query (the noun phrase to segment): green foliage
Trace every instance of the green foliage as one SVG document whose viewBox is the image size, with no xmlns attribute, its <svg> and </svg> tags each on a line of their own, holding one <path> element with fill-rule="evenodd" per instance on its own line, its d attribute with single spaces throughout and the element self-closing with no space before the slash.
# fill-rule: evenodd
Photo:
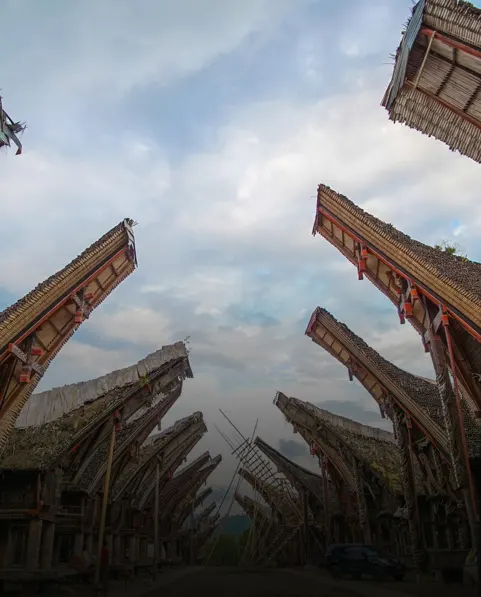
<svg viewBox="0 0 481 597">
<path fill-rule="evenodd" d="M 439 244 L 435 244 L 434 248 L 445 253 L 458 256 L 464 259 L 468 259 L 466 255 L 461 252 L 460 246 L 456 243 L 451 243 L 448 241 L 444 240 Z"/>
<path fill-rule="evenodd" d="M 148 385 L 150 380 L 149 375 L 145 374 L 141 377 L 140 378 L 140 386 L 143 387 L 147 385 Z"/>
</svg>

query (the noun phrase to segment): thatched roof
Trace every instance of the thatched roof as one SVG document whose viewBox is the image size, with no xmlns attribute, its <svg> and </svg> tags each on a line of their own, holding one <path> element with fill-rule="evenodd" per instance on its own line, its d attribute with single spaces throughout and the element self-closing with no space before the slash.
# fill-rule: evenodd
<svg viewBox="0 0 481 597">
<path fill-rule="evenodd" d="M 200 487 L 217 467 L 222 460 L 222 456 L 219 455 L 199 465 L 186 467 L 177 473 L 174 477 L 171 482 L 166 484 L 160 496 L 161 509 L 163 518 L 169 518 L 181 505 L 187 495 L 189 495 L 188 499 L 190 500 L 192 494 L 194 495 Z M 199 460 L 195 462 L 199 463 Z"/>
<path fill-rule="evenodd" d="M 437 326 L 440 322 L 440 309 L 446 309 L 450 331 L 465 359 L 460 359 L 455 355 L 456 375 L 472 411 L 481 409 L 481 385 L 472 374 L 481 371 L 481 264 L 426 245 L 413 239 L 364 211 L 344 196 L 323 185 L 319 185 L 316 216 L 313 233 L 319 233 L 357 267 L 360 279 L 367 278 L 396 306 L 402 324 L 406 318 L 423 337 L 423 342 L 428 345 L 432 313 L 438 313 L 435 320 Z M 450 367 L 449 353 L 445 345 L 447 363 Z"/>
<path fill-rule="evenodd" d="M 436 430 L 444 442 L 444 422 L 439 393 L 435 381 L 411 374 L 397 367 L 385 359 L 345 325 L 337 320 L 326 310 L 319 307 L 312 314 L 306 333 L 314 342 L 326 350 L 362 381 L 367 374 L 371 374 L 369 390 L 379 404 L 383 397 L 382 390 L 383 388 L 396 397 L 402 406 L 425 427 L 430 427 L 434 422 Z M 442 448 L 447 451 L 448 446 L 443 443 Z"/>
<path fill-rule="evenodd" d="M 323 500 L 322 487 L 322 477 L 295 463 L 273 448 L 259 437 L 256 437 L 255 444 L 278 468 L 294 485 L 301 486 L 308 491 L 319 500 L 322 505 Z"/>
<path fill-rule="evenodd" d="M 382 252 L 385 258 L 406 272 L 411 278 L 438 295 L 447 306 L 451 305 L 473 325 L 481 328 L 481 264 L 434 248 L 415 240 L 386 223 L 366 212 L 347 198 L 324 185 L 319 185 L 317 205 L 318 211 L 313 233 L 319 232 L 339 248 L 339 242 L 332 238 L 332 225 L 326 223 L 327 231 L 319 217 L 325 214 L 326 218 L 345 225 L 358 242 L 366 244 L 369 251 L 374 253 L 378 251 Z M 349 259 L 357 264 L 357 255 L 353 249 Z"/>
<path fill-rule="evenodd" d="M 157 398 L 152 406 L 140 417 L 127 424 L 117 433 L 113 458 L 111 480 L 113 485 L 122 473 L 125 467 L 133 459 L 133 454 L 129 454 L 129 450 L 142 444 L 154 428 L 170 409 L 180 396 L 182 391 L 182 382 L 178 381 L 176 386 Z M 93 454 L 87 466 L 82 469 L 74 479 L 76 485 L 87 492 L 92 493 L 101 488 L 105 476 L 110 439 L 106 437 Z"/>
<path fill-rule="evenodd" d="M 36 415 L 50 420 L 55 408 L 53 404 L 57 399 L 62 405 L 60 412 L 69 405 L 84 404 L 60 417 L 41 425 L 15 429 L 0 462 L 0 468 L 25 469 L 40 469 L 50 467 L 65 454 L 98 430 L 100 426 L 108 422 L 114 412 L 119 411 L 140 394 L 143 395 L 149 386 L 156 393 L 168 391 L 168 385 L 172 383 L 176 384 L 179 379 L 192 376 L 184 343 L 178 343 L 173 345 L 164 347 L 137 364 L 143 366 L 128 368 L 88 382 L 69 386 L 43 393 L 44 399 L 52 401 L 51 409 L 36 410 Z M 137 409 L 148 404 L 149 398 L 135 402 Z M 146 362 L 151 364 L 156 363 L 156 368 L 147 367 Z M 86 396 L 81 392 L 86 389 Z"/>
<path fill-rule="evenodd" d="M 144 479 L 151 479 L 156 473 L 157 457 L 161 462 L 161 475 L 165 475 L 171 463 L 171 456 L 180 447 L 189 445 L 194 437 L 197 441 L 207 430 L 202 413 L 196 412 L 189 416 L 179 420 L 162 432 L 148 438 L 139 453 L 138 458 L 133 458 L 125 467 L 112 488 L 113 499 L 117 499 L 130 490 L 134 490 L 137 485 Z"/>
<path fill-rule="evenodd" d="M 141 382 L 146 382 L 148 378 L 160 370 L 164 366 L 180 359 L 188 359 L 187 350 L 183 342 L 177 342 L 173 344 L 164 346 L 160 349 L 148 355 L 134 364 L 91 380 L 70 384 L 32 395 L 23 409 L 16 423 L 16 427 L 25 427 L 36 426 L 53 421 L 68 413 L 80 413 L 80 407 L 94 403 L 100 398 L 118 389 L 130 388 Z M 187 364 L 185 373 L 185 377 L 192 378 L 192 372 Z"/>
<path fill-rule="evenodd" d="M 436 138 L 447 144 L 450 148 L 470 157 L 476 161 L 481 162 L 481 99 L 478 92 L 481 81 L 481 11 L 469 3 L 459 0 L 421 0 L 415 7 L 397 52 L 393 75 L 382 102 L 388 111 L 391 120 L 403 123 L 423 133 Z"/>
<path fill-rule="evenodd" d="M 268 482 L 259 477 L 252 472 L 241 467 L 238 472 L 241 477 L 246 480 L 249 484 L 262 498 L 271 508 L 278 511 L 289 522 L 297 521 L 302 514 L 302 507 L 296 493 L 295 494 L 286 479 L 278 478 Z"/>
<path fill-rule="evenodd" d="M 347 418 L 336 415 L 307 402 L 294 398 L 290 398 L 279 392 L 276 399 L 276 404 L 288 419 L 293 424 L 309 431 L 314 442 L 326 455 L 348 484 L 352 491 L 356 491 L 355 474 L 349 456 L 352 455 L 368 470 L 386 486 L 396 493 L 402 493 L 400 474 L 401 464 L 393 433 L 358 423 Z"/>
<path fill-rule="evenodd" d="M 28 324 L 48 310 L 67 293 L 71 292 L 74 287 L 80 284 L 83 278 L 99 266 L 99 261 L 104 260 L 109 256 L 116 253 L 128 244 L 131 240 L 129 234 L 133 221 L 129 219 L 125 219 L 95 242 L 66 266 L 42 282 L 26 295 L 7 308 L 0 312 L 0 347 L 4 346 L 24 330 L 24 326 Z"/>
<path fill-rule="evenodd" d="M 344 324 L 338 321 L 327 311 L 318 307 L 311 317 L 306 333 L 312 340 L 326 350 L 351 371 L 373 396 L 378 403 L 383 404 L 383 392 L 393 396 L 399 405 L 436 444 L 446 458 L 450 458 L 451 449 L 446 429 L 439 391 L 435 381 L 411 374 L 397 367 L 382 357 Z M 472 457 L 478 457 L 481 449 L 481 430 L 475 422 L 467 405 L 463 399 L 463 415 Z"/>
<path fill-rule="evenodd" d="M 272 513 L 268 506 L 265 505 L 256 500 L 255 500 L 244 494 L 244 495 L 236 492 L 234 497 L 236 501 L 252 521 L 261 519 L 268 522 L 272 522 Z"/>
<path fill-rule="evenodd" d="M 4 449 L 20 412 L 51 362 L 81 324 L 134 269 L 136 265 L 134 237 L 131 228 L 132 220 L 124 220 L 63 269 L 49 278 L 0 314 L 0 377 L 10 380 L 4 389 L 2 410 L 0 414 L 0 453 Z M 20 383 L 22 359 L 29 358 L 30 348 L 34 355 L 29 366 L 32 370 L 29 383 Z M 43 421 L 35 420 L 35 425 Z"/>
<path fill-rule="evenodd" d="M 180 445 L 175 446 L 173 450 L 164 456 L 162 464 L 160 487 L 160 495 L 166 497 L 171 490 L 175 490 L 186 476 L 193 473 L 200 468 L 210 460 L 210 454 L 206 452 L 181 469 L 177 469 L 186 459 L 188 455 L 202 437 L 202 433 L 198 433 Z M 142 478 L 135 490 L 135 494 L 133 496 L 132 505 L 142 511 L 151 501 L 155 491 L 156 481 L 156 475 L 150 474 L 150 475 L 145 474 Z"/>
</svg>

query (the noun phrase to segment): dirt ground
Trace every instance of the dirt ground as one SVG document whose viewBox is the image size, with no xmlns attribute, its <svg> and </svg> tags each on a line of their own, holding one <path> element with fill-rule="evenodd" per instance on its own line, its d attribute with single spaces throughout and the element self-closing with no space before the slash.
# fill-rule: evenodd
<svg viewBox="0 0 481 597">
<path fill-rule="evenodd" d="M 142 594 L 142 597 L 197 597 L 223 595 L 231 597 L 396 597 L 457 597 L 461 594 L 465 597 L 471 596 L 464 587 L 457 585 L 448 586 L 424 581 L 420 586 L 408 581 L 399 583 L 394 582 L 376 583 L 367 581 L 334 580 L 326 573 L 317 569 L 250 569 L 212 567 L 202 569 L 184 576 L 180 575 L 172 582 L 158 588 L 153 588 Z"/>
<path fill-rule="evenodd" d="M 158 590 L 154 589 L 145 594 L 145 597 L 211 597 L 225 595 L 232 597 L 358 597 L 358 593 L 323 583 L 322 579 L 309 575 L 300 575 L 277 569 L 243 570 L 217 567 L 204 569 L 195 574 L 183 577 Z"/>
<path fill-rule="evenodd" d="M 419 585 L 409 579 L 403 582 L 388 582 L 378 583 L 368 581 L 334 580 L 324 571 L 317 568 L 295 569 L 245 569 L 220 567 L 194 568 L 185 567 L 177 569 L 164 569 L 160 572 L 156 581 L 140 578 L 127 585 L 122 581 L 111 581 L 108 597 L 214 597 L 226 595 L 230 597 L 458 597 L 474 597 L 475 593 L 466 587 L 458 585 L 447 585 L 423 580 Z M 91 597 L 93 593 L 91 588 L 78 586 L 59 593 L 53 591 L 49 592 L 49 597 Z"/>
</svg>

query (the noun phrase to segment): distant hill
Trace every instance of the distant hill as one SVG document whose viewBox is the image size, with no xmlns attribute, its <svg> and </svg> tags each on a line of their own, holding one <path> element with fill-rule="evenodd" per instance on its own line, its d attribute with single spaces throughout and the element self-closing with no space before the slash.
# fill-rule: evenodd
<svg viewBox="0 0 481 597">
<path fill-rule="evenodd" d="M 237 535 L 241 535 L 244 531 L 250 528 L 250 519 L 246 516 L 241 514 L 239 515 L 233 515 L 222 518 L 219 522 L 218 526 L 216 530 L 216 535 L 221 534 Z"/>
</svg>

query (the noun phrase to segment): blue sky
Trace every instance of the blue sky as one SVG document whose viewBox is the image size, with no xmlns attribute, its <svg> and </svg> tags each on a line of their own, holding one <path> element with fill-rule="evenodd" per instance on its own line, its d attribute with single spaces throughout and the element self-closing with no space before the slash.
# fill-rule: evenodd
<svg viewBox="0 0 481 597">
<path fill-rule="evenodd" d="M 387 357 L 409 370 L 431 376 L 431 366 L 413 329 L 399 326 L 394 308 L 367 282 L 358 282 L 356 272 L 323 239 L 311 237 L 317 183 L 326 182 L 376 215 L 426 243 L 455 240 L 472 259 L 481 260 L 481 211 L 477 195 L 481 180 L 479 165 L 451 152 L 441 143 L 389 121 L 379 104 L 392 72 L 392 58 L 412 3 L 380 0 L 326 2 L 322 0 L 210 0 L 144 1 L 83 0 L 78 2 L 5 0 L 1 15 L 11 26 L 4 31 L 4 57 L 0 79 L 5 108 L 13 118 L 27 121 L 23 155 L 1 154 L 2 216 L 0 303 L 3 308 L 68 261 L 124 217 L 134 217 L 140 269 L 109 298 L 56 359 L 42 383 L 42 389 L 97 376 L 134 362 L 162 345 L 189 336 L 195 379 L 186 384 L 184 395 L 168 417 L 168 422 L 202 409 L 212 431 L 199 448 L 226 452 L 211 423 L 219 423 L 218 407 L 224 408 L 247 433 L 259 416 L 259 434 L 275 445 L 293 435 L 271 402 L 278 389 L 372 424 L 382 424 L 372 400 L 358 385 L 348 383 L 346 371 L 303 336 L 311 311 L 318 305 L 326 307 Z M 228 477 L 230 460 L 215 475 Z"/>
</svg>

